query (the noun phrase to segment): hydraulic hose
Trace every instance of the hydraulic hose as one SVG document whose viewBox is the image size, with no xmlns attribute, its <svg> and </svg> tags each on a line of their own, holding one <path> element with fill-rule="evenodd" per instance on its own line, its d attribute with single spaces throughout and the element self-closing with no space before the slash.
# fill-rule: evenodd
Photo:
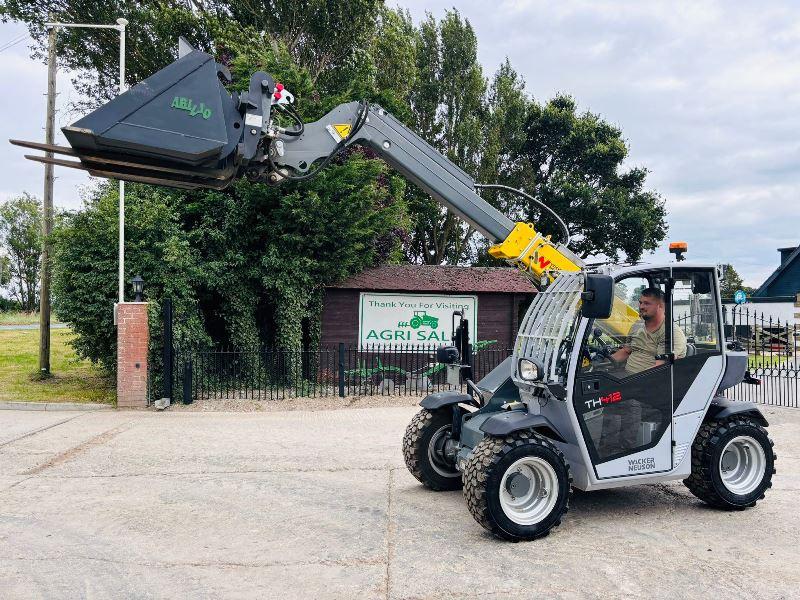
<svg viewBox="0 0 800 600">
<path fill-rule="evenodd" d="M 524 191 L 501 184 L 476 184 L 473 185 L 477 189 L 498 189 L 510 192 L 526 198 L 536 204 L 555 218 L 562 228 L 565 241 L 564 244 L 567 248 L 571 240 L 571 234 L 566 224 L 556 212 L 540 201 Z"/>
</svg>

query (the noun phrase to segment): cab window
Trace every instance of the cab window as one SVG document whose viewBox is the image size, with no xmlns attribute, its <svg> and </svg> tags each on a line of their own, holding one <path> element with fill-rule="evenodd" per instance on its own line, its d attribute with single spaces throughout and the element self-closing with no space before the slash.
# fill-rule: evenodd
<svg viewBox="0 0 800 600">
<path fill-rule="evenodd" d="M 630 375 L 625 369 L 627 360 L 620 353 L 621 348 L 629 348 L 635 335 L 644 325 L 640 315 L 640 299 L 651 306 L 663 302 L 664 284 L 643 276 L 635 276 L 622 279 L 615 284 L 615 301 L 611 316 L 607 319 L 596 319 L 585 340 L 581 368 L 583 372 L 598 371 L 608 372 L 620 378 Z M 652 296 L 641 297 L 644 290 L 658 290 L 662 297 Z M 656 368 L 656 361 L 654 357 L 651 365 L 639 365 L 645 368 Z"/>
<path fill-rule="evenodd" d="M 675 323 L 685 335 L 687 347 L 686 356 L 715 353 L 721 352 L 721 342 L 719 332 L 719 322 L 716 303 L 713 277 L 711 272 L 683 272 L 676 270 L 674 274 L 673 297 L 673 318 Z"/>
</svg>

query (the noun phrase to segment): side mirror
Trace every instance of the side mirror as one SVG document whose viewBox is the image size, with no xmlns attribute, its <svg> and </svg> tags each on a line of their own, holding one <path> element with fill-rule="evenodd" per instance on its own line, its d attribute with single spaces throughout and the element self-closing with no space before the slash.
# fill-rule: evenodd
<svg viewBox="0 0 800 600">
<path fill-rule="evenodd" d="M 581 295 L 582 302 L 581 311 L 582 316 L 586 318 L 598 319 L 604 319 L 610 317 L 612 311 L 614 296 L 614 281 L 612 277 L 608 275 L 596 274 L 585 274 L 584 291 Z"/>
</svg>

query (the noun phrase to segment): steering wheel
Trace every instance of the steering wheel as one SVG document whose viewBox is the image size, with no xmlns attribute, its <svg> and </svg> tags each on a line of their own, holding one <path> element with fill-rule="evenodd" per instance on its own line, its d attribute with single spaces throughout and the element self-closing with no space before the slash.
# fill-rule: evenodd
<svg viewBox="0 0 800 600">
<path fill-rule="evenodd" d="M 609 359 L 613 353 L 610 347 L 602 338 L 602 330 L 595 328 L 592 333 L 592 341 L 597 343 L 591 343 L 587 344 L 588 350 Z"/>
<path fill-rule="evenodd" d="M 607 344 L 603 343 L 599 345 L 591 344 L 587 344 L 587 350 L 591 353 L 593 353 L 604 357 L 610 359 L 613 353 Z"/>
</svg>

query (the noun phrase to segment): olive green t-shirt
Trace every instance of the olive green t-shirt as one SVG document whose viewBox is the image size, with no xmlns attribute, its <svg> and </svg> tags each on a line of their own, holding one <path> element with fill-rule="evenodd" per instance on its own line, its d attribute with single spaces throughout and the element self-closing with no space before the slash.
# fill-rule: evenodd
<svg viewBox="0 0 800 600">
<path fill-rule="evenodd" d="M 655 356 L 665 354 L 665 327 L 663 322 L 654 332 L 648 332 L 643 323 L 638 323 L 638 328 L 632 335 L 629 345 L 631 353 L 626 362 L 625 370 L 630 373 L 636 373 L 655 367 Z M 686 353 L 686 338 L 680 327 L 674 324 L 672 342 L 676 358 L 683 358 Z"/>
</svg>

